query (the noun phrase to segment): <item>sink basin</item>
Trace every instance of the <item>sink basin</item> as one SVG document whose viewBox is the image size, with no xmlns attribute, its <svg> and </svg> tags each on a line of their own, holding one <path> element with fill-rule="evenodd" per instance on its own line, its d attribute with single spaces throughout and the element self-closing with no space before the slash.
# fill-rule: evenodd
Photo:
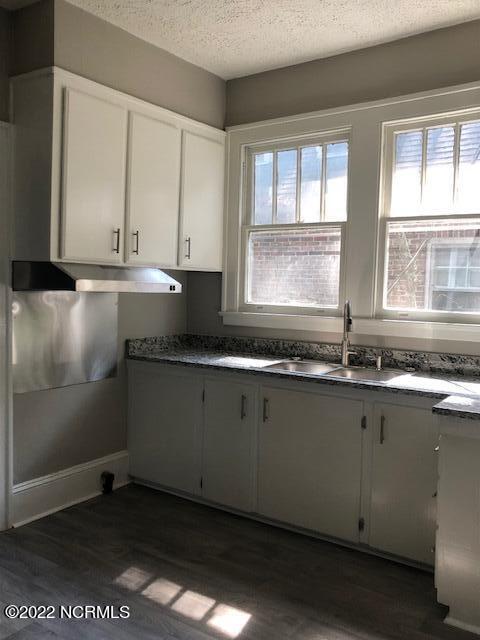
<svg viewBox="0 0 480 640">
<path fill-rule="evenodd" d="M 321 375 L 335 370 L 339 368 L 339 365 L 330 364 L 313 361 L 282 361 L 262 368 L 269 370 L 274 370 L 307 373 Z"/>
<path fill-rule="evenodd" d="M 398 370 L 379 370 L 356 367 L 349 368 L 343 368 L 336 370 L 329 375 L 333 377 L 356 380 L 362 380 L 378 382 L 384 382 L 406 375 L 404 371 Z"/>
</svg>

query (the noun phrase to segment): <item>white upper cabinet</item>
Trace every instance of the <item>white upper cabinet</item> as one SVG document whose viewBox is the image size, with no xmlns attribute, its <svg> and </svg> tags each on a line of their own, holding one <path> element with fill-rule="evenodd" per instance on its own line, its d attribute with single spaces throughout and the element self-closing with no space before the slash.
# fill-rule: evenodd
<svg viewBox="0 0 480 640">
<path fill-rule="evenodd" d="M 133 265 L 216 271 L 222 270 L 224 156 L 225 132 L 103 86 L 54 67 L 12 78 L 12 108 L 15 127 L 14 212 L 15 223 L 13 259 L 18 260 L 36 260 Z M 187 245 L 190 258 L 185 258 Z"/>
<path fill-rule="evenodd" d="M 129 151 L 127 185 L 127 222 L 125 256 L 127 262 L 168 267 L 176 267 L 177 251 L 181 138 L 181 130 L 171 124 L 135 113 L 131 113 L 129 127 Z"/>
<path fill-rule="evenodd" d="M 77 91 L 68 89 L 65 96 L 63 173 L 61 228 L 62 232 L 61 257 L 66 259 L 104 262 L 122 262 L 122 240 L 124 221 L 126 143 L 127 137 L 127 110 L 119 106 Z"/>
<path fill-rule="evenodd" d="M 181 228 L 179 247 L 179 265 L 192 270 L 200 269 L 218 271 L 222 270 L 223 230 L 224 181 L 224 143 L 185 131 L 183 135 L 181 206 L 180 220 Z"/>
</svg>

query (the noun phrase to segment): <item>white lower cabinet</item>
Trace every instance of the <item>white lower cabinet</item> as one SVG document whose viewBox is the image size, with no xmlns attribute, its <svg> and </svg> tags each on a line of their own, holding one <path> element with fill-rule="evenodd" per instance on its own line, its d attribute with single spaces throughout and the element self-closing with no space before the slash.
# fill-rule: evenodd
<svg viewBox="0 0 480 640">
<path fill-rule="evenodd" d="M 146 366 L 131 367 L 129 378 L 129 397 L 128 442 L 131 475 L 139 479 L 159 484 L 172 489 L 198 495 L 200 488 L 201 417 L 203 383 L 202 377 L 197 375 L 178 375 L 151 364 Z"/>
<path fill-rule="evenodd" d="M 253 481 L 253 445 L 256 411 L 256 389 L 254 385 L 211 379 L 206 379 L 205 387 L 202 481 L 202 494 L 204 498 L 220 504 L 244 511 L 252 511 Z"/>
<path fill-rule="evenodd" d="M 433 564 L 436 520 L 437 454 L 434 449 L 438 443 L 438 427 L 431 410 L 392 404 L 375 404 L 374 415 L 372 481 L 369 544 L 374 548 L 424 563 Z"/>
<path fill-rule="evenodd" d="M 435 580 L 437 589 L 438 601 L 449 607 L 449 614 L 445 621 L 449 624 L 480 635 L 480 438 L 479 421 L 466 418 L 457 418 L 453 416 L 438 416 L 440 435 L 438 507 L 438 527 L 436 539 L 436 555 Z M 463 637 L 474 638 L 468 634 L 458 636 Z"/>
<path fill-rule="evenodd" d="M 128 442 L 131 474 L 134 478 L 205 499 L 209 502 L 354 543 L 361 543 L 377 550 L 422 563 L 433 564 L 435 544 L 438 428 L 428 402 L 410 400 L 410 405 L 377 401 L 379 392 L 348 392 L 341 388 L 332 389 L 328 394 L 305 383 L 275 386 L 263 386 L 241 374 L 205 374 L 205 370 L 128 361 L 129 401 Z"/>
<path fill-rule="evenodd" d="M 327 535 L 351 541 L 359 541 L 362 434 L 361 423 L 363 412 L 363 402 L 346 398 L 324 396 L 316 393 L 308 393 L 265 387 L 262 389 L 263 403 L 263 416 L 259 427 L 258 458 L 258 512 L 270 518 L 317 531 Z"/>
</svg>

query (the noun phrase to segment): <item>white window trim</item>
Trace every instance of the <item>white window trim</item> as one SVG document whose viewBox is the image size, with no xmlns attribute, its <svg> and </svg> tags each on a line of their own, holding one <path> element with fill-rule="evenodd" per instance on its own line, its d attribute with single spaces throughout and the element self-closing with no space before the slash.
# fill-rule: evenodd
<svg viewBox="0 0 480 640">
<path fill-rule="evenodd" d="M 404 222 L 446 220 L 455 220 L 480 218 L 480 212 L 462 214 L 455 206 L 455 202 L 451 212 L 440 214 L 421 214 L 413 216 L 390 216 L 391 194 L 393 167 L 395 156 L 395 134 L 399 132 L 418 131 L 431 127 L 438 127 L 448 125 L 458 125 L 480 120 L 480 107 L 475 109 L 457 110 L 445 114 L 424 116 L 405 120 L 382 123 L 382 155 L 381 159 L 382 179 L 380 186 L 379 236 L 378 249 L 376 303 L 376 312 L 375 317 L 382 319 L 394 319 L 433 322 L 468 324 L 480 325 L 480 313 L 456 313 L 449 311 L 428 311 L 384 308 L 387 279 L 386 275 L 387 269 L 387 222 Z M 426 168 L 422 167 L 422 178 Z"/>
<path fill-rule="evenodd" d="M 254 313 L 264 313 L 300 316 L 311 315 L 338 316 L 341 312 L 342 303 L 345 293 L 345 222 L 320 222 L 322 223 L 259 225 L 245 225 L 242 229 L 242 266 L 239 283 L 239 291 L 241 298 L 239 304 L 239 311 Z M 246 295 L 248 284 L 248 240 L 250 232 L 266 231 L 270 232 L 309 229 L 323 230 L 331 227 L 340 229 L 341 237 L 340 269 L 339 278 L 339 302 L 337 306 L 304 306 L 284 305 L 286 306 L 252 303 L 247 302 Z"/>
<path fill-rule="evenodd" d="M 345 295 L 352 300 L 355 334 L 386 337 L 425 338 L 432 342 L 444 340 L 471 341 L 478 340 L 480 325 L 426 320 L 399 320 L 380 318 L 376 315 L 376 303 L 378 287 L 377 266 L 381 258 L 381 251 L 377 252 L 377 245 L 381 246 L 381 227 L 378 214 L 381 191 L 378 187 L 384 180 L 381 165 L 382 133 L 384 123 L 390 124 L 429 118 L 433 114 L 445 115 L 450 118 L 463 117 L 478 111 L 480 103 L 480 81 L 467 84 L 393 98 L 232 127 L 227 129 L 227 162 L 226 223 L 221 317 L 226 325 L 309 331 L 339 335 L 341 331 L 341 319 L 332 316 L 255 313 L 241 310 L 239 294 L 241 277 L 242 219 L 245 195 L 240 187 L 246 148 L 275 140 L 279 142 L 302 136 L 311 137 L 320 132 L 350 130 L 349 181 L 349 219 L 346 224 L 346 250 L 348 257 L 345 273 Z"/>
<path fill-rule="evenodd" d="M 281 314 L 304 316 L 309 315 L 331 315 L 336 316 L 341 313 L 342 301 L 345 295 L 345 260 L 346 220 L 333 222 L 322 219 L 314 223 L 305 223 L 298 219 L 298 208 L 300 180 L 300 175 L 297 175 L 297 222 L 289 224 L 279 223 L 275 220 L 275 203 L 273 203 L 273 217 L 272 224 L 256 225 L 253 220 L 254 210 L 254 189 L 253 185 L 254 177 L 253 158 L 256 153 L 271 152 L 275 153 L 282 150 L 294 149 L 298 150 L 303 147 L 340 142 L 347 142 L 350 146 L 350 132 L 349 128 L 338 130 L 324 131 L 308 136 L 302 135 L 292 138 L 262 142 L 258 144 L 251 144 L 243 148 L 242 190 L 244 195 L 243 199 L 240 260 L 240 269 L 238 285 L 238 309 L 243 312 Z M 338 303 L 337 307 L 329 306 L 305 306 L 281 305 L 249 303 L 247 299 L 248 275 L 248 239 L 251 231 L 280 231 L 308 229 L 324 229 L 330 227 L 340 228 L 341 233 L 341 246 Z M 324 207 L 325 171 L 326 167 L 325 158 L 322 157 L 322 211 L 324 215 Z M 350 163 L 347 164 L 347 218 L 348 216 L 348 182 Z"/>
</svg>

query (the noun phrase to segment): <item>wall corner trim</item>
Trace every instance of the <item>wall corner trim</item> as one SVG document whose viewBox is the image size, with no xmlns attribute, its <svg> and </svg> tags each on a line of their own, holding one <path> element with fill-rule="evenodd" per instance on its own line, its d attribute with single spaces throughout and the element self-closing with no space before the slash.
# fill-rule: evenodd
<svg viewBox="0 0 480 640">
<path fill-rule="evenodd" d="M 114 490 L 130 483 L 128 472 L 128 451 L 124 450 L 47 475 L 14 485 L 12 492 L 12 506 L 11 519 L 13 527 L 18 527 L 101 494 L 100 474 L 105 470 L 109 470 L 115 474 Z"/>
</svg>

